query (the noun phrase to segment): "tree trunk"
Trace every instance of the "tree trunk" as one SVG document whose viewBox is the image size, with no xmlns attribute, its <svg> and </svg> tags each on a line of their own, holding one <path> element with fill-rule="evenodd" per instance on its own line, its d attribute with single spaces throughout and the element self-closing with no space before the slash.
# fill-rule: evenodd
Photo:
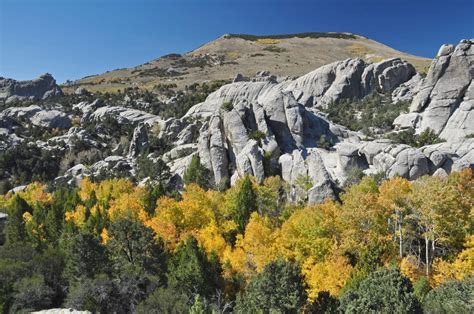
<svg viewBox="0 0 474 314">
<path fill-rule="evenodd" d="M 399 225 L 399 254 L 401 259 L 403 256 L 403 241 L 402 226 L 400 222 Z"/>
<path fill-rule="evenodd" d="M 429 279 L 430 271 L 429 254 L 429 240 L 427 236 L 425 236 L 425 257 L 426 271 L 426 275 L 427 279 Z"/>
</svg>

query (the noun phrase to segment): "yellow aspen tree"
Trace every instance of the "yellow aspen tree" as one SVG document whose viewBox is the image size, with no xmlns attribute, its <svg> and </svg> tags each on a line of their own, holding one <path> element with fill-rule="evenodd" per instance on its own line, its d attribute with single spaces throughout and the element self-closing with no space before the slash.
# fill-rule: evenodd
<svg viewBox="0 0 474 314">
<path fill-rule="evenodd" d="M 395 238 L 398 238 L 399 254 L 400 259 L 404 256 L 404 239 L 406 219 L 409 214 L 409 198 L 411 191 L 411 183 L 405 179 L 400 177 L 396 177 L 391 179 L 384 181 L 379 188 L 378 202 L 387 212 L 387 213 L 393 222 L 393 226 Z"/>
</svg>

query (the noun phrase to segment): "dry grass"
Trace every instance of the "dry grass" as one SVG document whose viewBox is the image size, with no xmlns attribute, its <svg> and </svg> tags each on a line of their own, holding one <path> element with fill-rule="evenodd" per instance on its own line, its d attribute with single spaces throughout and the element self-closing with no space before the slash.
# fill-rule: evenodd
<svg viewBox="0 0 474 314">
<path fill-rule="evenodd" d="M 257 39 L 256 42 L 260 44 L 268 45 L 272 45 L 280 43 L 280 40 L 276 39 L 268 38 L 260 38 L 262 39 Z"/>
<path fill-rule="evenodd" d="M 364 57 L 371 52 L 366 46 L 355 44 L 351 44 L 353 45 L 350 45 L 346 48 L 350 51 L 349 52 L 359 57 Z"/>
<path fill-rule="evenodd" d="M 381 56 L 372 56 L 368 58 L 368 62 L 369 61 L 372 63 L 377 63 L 382 61 L 386 59 L 387 58 L 385 58 Z"/>
<path fill-rule="evenodd" d="M 236 51 L 226 52 L 226 57 L 231 60 L 235 60 L 239 58 L 240 56 L 239 52 Z"/>
</svg>

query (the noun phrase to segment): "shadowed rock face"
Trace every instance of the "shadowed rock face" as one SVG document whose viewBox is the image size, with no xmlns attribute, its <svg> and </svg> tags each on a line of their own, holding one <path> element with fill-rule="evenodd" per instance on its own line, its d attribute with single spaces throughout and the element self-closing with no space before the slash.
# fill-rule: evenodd
<svg viewBox="0 0 474 314">
<path fill-rule="evenodd" d="M 28 99 L 37 100 L 45 99 L 56 96 L 62 95 L 62 92 L 52 75 L 47 73 L 33 80 L 25 81 L 18 81 L 6 78 L 0 78 L 0 100 L 4 100 L 8 103 L 18 100 L 24 100 Z"/>
<path fill-rule="evenodd" d="M 449 141 L 463 141 L 466 136 L 474 133 L 474 40 L 463 40 L 457 46 L 449 45 L 443 45 L 440 49 L 437 56 L 433 61 L 427 75 L 416 88 L 418 91 L 411 104 L 410 113 L 398 117 L 395 122 L 395 126 L 401 129 L 406 128 L 415 128 L 418 134 L 428 128 L 432 129 L 442 138 Z"/>
</svg>

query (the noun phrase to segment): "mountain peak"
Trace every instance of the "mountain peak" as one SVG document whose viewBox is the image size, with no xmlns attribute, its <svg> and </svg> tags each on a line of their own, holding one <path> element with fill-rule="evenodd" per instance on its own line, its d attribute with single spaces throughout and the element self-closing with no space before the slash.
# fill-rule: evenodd
<svg viewBox="0 0 474 314">
<path fill-rule="evenodd" d="M 275 34 L 263 35 L 227 33 L 182 55 L 176 54 L 170 54 L 132 68 L 109 71 L 104 74 L 86 77 L 73 83 L 68 89 L 71 93 L 80 85 L 91 91 L 103 91 L 112 92 L 130 87 L 139 87 L 143 89 L 151 89 L 155 86 L 162 84 L 176 84 L 178 89 L 182 89 L 193 84 L 208 81 L 230 80 L 238 73 L 248 77 L 252 76 L 259 71 L 269 71 L 275 75 L 282 76 L 298 77 L 319 67 L 336 61 L 351 58 L 359 58 L 371 63 L 393 58 L 400 58 L 409 62 L 414 65 L 418 72 L 426 72 L 431 60 L 404 53 L 360 35 L 346 32 L 305 32 L 303 33 Z"/>
</svg>

